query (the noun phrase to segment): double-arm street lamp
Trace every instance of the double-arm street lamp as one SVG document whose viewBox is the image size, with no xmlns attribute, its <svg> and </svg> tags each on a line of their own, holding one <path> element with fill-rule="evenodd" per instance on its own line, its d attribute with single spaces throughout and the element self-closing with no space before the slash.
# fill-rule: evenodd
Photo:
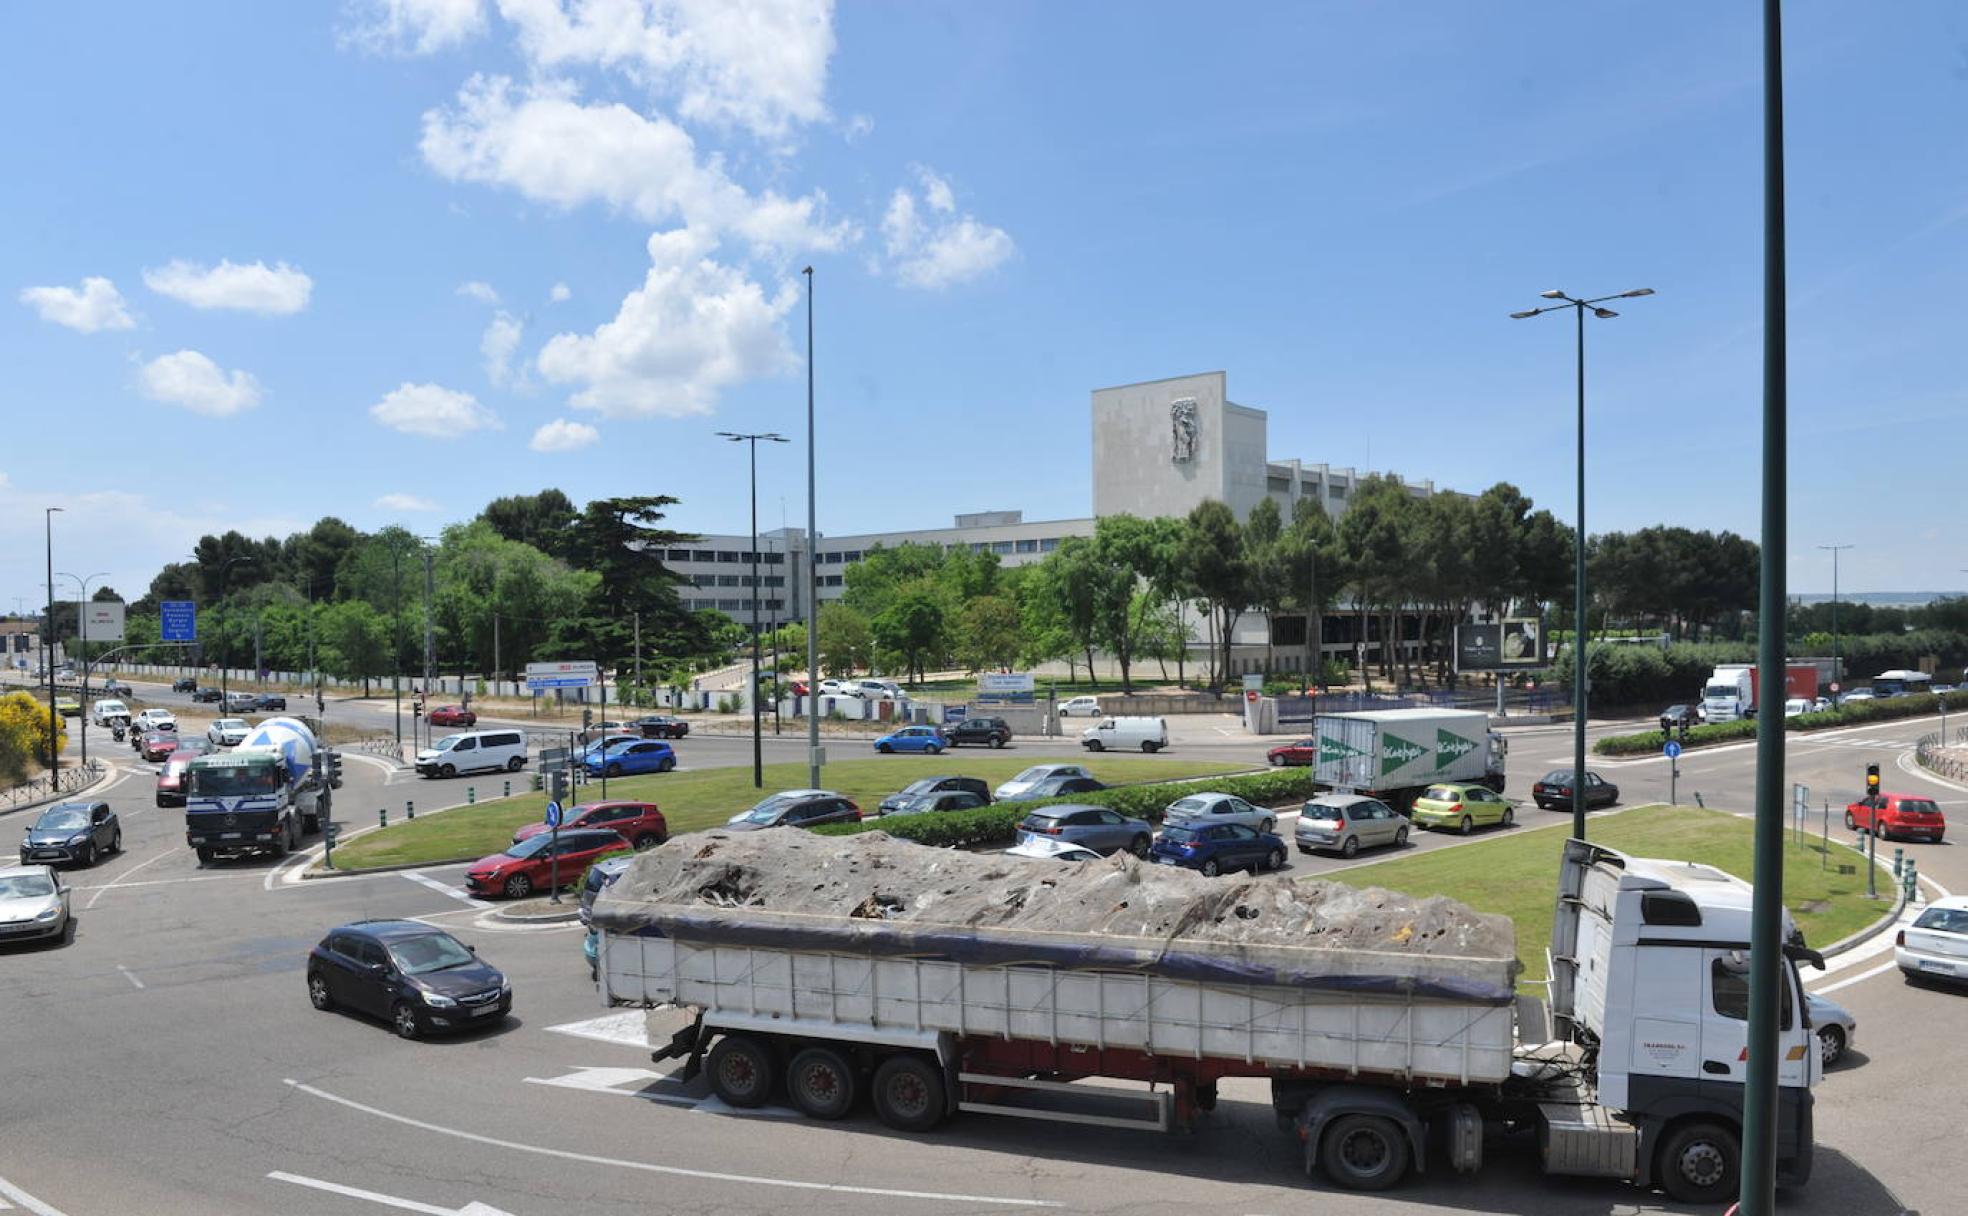
<svg viewBox="0 0 1968 1216">
<path fill-rule="evenodd" d="M 1602 305 L 1608 300 L 1643 297 L 1655 294 L 1649 287 L 1588 299 L 1573 298 L 1560 290 L 1543 291 L 1541 297 L 1556 303 L 1510 314 L 1512 319 L 1525 319 L 1567 308 L 1574 310 L 1576 319 L 1577 451 L 1577 500 L 1575 546 L 1574 695 L 1573 837 L 1585 840 L 1586 722 L 1587 696 L 1587 579 L 1585 501 L 1585 403 L 1584 320 L 1588 310 L 1599 319 L 1612 319 L 1620 314 Z"/>
<path fill-rule="evenodd" d="M 758 548 L 756 446 L 759 441 L 786 443 L 791 441 L 776 433 L 738 433 L 719 431 L 717 435 L 733 442 L 740 442 L 749 444 L 751 531 L 751 586 L 750 615 L 753 667 L 751 684 L 754 754 L 754 788 L 763 788 L 762 763 L 762 720 L 760 667 L 761 663 L 759 558 Z"/>
</svg>

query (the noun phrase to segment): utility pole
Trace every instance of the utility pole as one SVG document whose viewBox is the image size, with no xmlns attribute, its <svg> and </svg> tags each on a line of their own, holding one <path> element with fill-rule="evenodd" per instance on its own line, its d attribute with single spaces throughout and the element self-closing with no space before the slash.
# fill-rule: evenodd
<svg viewBox="0 0 1968 1216">
<path fill-rule="evenodd" d="M 500 649 L 500 620 L 499 615 L 496 611 L 493 615 L 493 679 L 495 692 L 502 672 Z"/>
<path fill-rule="evenodd" d="M 754 778 L 755 788 L 763 788 L 762 765 L 762 707 L 760 700 L 763 690 L 761 677 L 760 586 L 757 510 L 756 445 L 758 441 L 785 443 L 790 441 L 775 433 L 747 433 L 717 432 L 719 436 L 734 442 L 748 443 L 750 460 L 751 514 L 750 565 L 751 569 L 750 628 L 752 643 L 752 668 L 750 691 L 753 724 Z"/>
<path fill-rule="evenodd" d="M 807 405 L 808 454 L 807 606 L 808 618 L 807 659 L 809 694 L 806 702 L 809 750 L 809 788 L 819 788 L 821 780 L 821 756 L 817 710 L 818 670 L 818 616 L 816 455 L 814 388 L 814 329 L 813 325 L 814 271 L 810 265 L 801 271 L 807 280 Z"/>
<path fill-rule="evenodd" d="M 434 663 L 434 637 L 433 622 L 434 600 L 433 554 L 427 544 L 423 552 L 425 581 L 424 594 L 424 665 L 423 688 L 426 712 L 422 719 L 425 725 L 426 737 L 429 738 L 428 713 L 433 695 Z"/>
<path fill-rule="evenodd" d="M 638 609 L 633 612 L 634 636 L 634 680 L 639 693 L 643 687 L 643 675 L 640 642 L 640 613 Z"/>
<path fill-rule="evenodd" d="M 394 702 L 396 752 L 400 760 L 402 754 L 401 741 L 401 653 L 402 649 L 401 626 L 402 586 L 401 581 L 400 546 L 392 541 L 392 561 L 394 585 L 391 639 L 392 669 L 392 682 Z"/>
<path fill-rule="evenodd" d="M 1830 545 L 1821 544 L 1816 546 L 1819 550 L 1827 550 L 1833 552 L 1834 570 L 1834 587 L 1832 601 L 1833 667 L 1833 682 L 1842 681 L 1842 672 L 1840 662 L 1840 641 L 1838 625 L 1839 580 L 1839 552 L 1854 547 L 1851 543 Z"/>
<path fill-rule="evenodd" d="M 44 508 L 44 526 L 46 534 L 47 581 L 46 607 L 43 622 L 44 669 L 48 679 L 49 701 L 48 713 L 49 717 L 47 764 L 51 773 L 57 772 L 58 764 L 57 740 L 59 724 L 53 645 L 54 619 L 54 576 L 52 568 L 52 514 L 64 511 L 59 507 Z M 83 716 L 87 714 L 87 707 L 83 706 Z"/>
</svg>

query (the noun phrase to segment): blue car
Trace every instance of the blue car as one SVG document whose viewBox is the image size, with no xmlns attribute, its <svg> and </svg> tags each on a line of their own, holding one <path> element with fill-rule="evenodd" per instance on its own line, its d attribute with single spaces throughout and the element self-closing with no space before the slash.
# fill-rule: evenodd
<svg viewBox="0 0 1968 1216">
<path fill-rule="evenodd" d="M 611 777 L 649 773 L 669 772 L 676 767 L 676 757 L 673 749 L 668 743 L 656 740 L 630 739 L 609 744 L 604 751 L 591 751 L 584 756 L 584 764 L 590 776 L 603 775 Z"/>
<path fill-rule="evenodd" d="M 875 742 L 875 749 L 882 754 L 913 752 L 917 753 L 940 754 L 948 745 L 948 741 L 937 728 L 930 726 L 911 726 L 880 737 Z"/>
<path fill-rule="evenodd" d="M 1150 849 L 1150 860 L 1158 864 L 1174 865 L 1199 870 L 1205 877 L 1214 877 L 1227 870 L 1249 869 L 1254 873 L 1264 869 L 1278 870 L 1284 866 L 1287 856 L 1285 842 L 1275 834 L 1259 831 L 1240 823 L 1167 824 Z"/>
</svg>

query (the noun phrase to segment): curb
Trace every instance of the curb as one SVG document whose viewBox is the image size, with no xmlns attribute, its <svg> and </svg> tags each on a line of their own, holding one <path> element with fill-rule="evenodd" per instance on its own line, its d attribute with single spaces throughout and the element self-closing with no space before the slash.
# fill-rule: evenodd
<svg viewBox="0 0 1968 1216">
<path fill-rule="evenodd" d="M 517 905 L 500 906 L 491 913 L 494 919 L 517 924 L 550 924 L 575 922 L 579 918 L 578 899 L 572 909 L 562 904 L 562 909 L 539 913 L 531 911 L 521 911 Z"/>
<path fill-rule="evenodd" d="M 1904 884 L 1896 877 L 1891 877 L 1891 862 L 1875 859 L 1874 865 L 1887 873 L 1895 891 L 1894 901 L 1891 908 L 1876 921 L 1832 943 L 1819 952 L 1828 959 L 1851 950 L 1884 932 L 1895 924 L 1903 913 L 1908 902 Z M 1860 857 L 1863 865 L 1864 853 L 1854 849 L 1855 854 Z"/>
<path fill-rule="evenodd" d="M 413 870 L 441 866 L 467 863 L 479 860 L 480 855 L 442 858 L 348 869 L 339 867 L 329 870 L 318 869 L 312 866 L 302 871 L 300 877 L 302 881 L 348 877 Z"/>
</svg>

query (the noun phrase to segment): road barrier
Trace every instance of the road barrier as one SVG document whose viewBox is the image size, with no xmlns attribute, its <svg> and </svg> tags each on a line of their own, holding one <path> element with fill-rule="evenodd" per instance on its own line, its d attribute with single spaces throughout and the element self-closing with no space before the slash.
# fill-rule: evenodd
<svg viewBox="0 0 1968 1216">
<path fill-rule="evenodd" d="M 0 793 L 0 810 L 16 809 L 38 801 L 81 789 L 101 776 L 102 764 L 92 759 L 87 766 L 59 770 L 52 774 L 38 777 Z"/>
</svg>

